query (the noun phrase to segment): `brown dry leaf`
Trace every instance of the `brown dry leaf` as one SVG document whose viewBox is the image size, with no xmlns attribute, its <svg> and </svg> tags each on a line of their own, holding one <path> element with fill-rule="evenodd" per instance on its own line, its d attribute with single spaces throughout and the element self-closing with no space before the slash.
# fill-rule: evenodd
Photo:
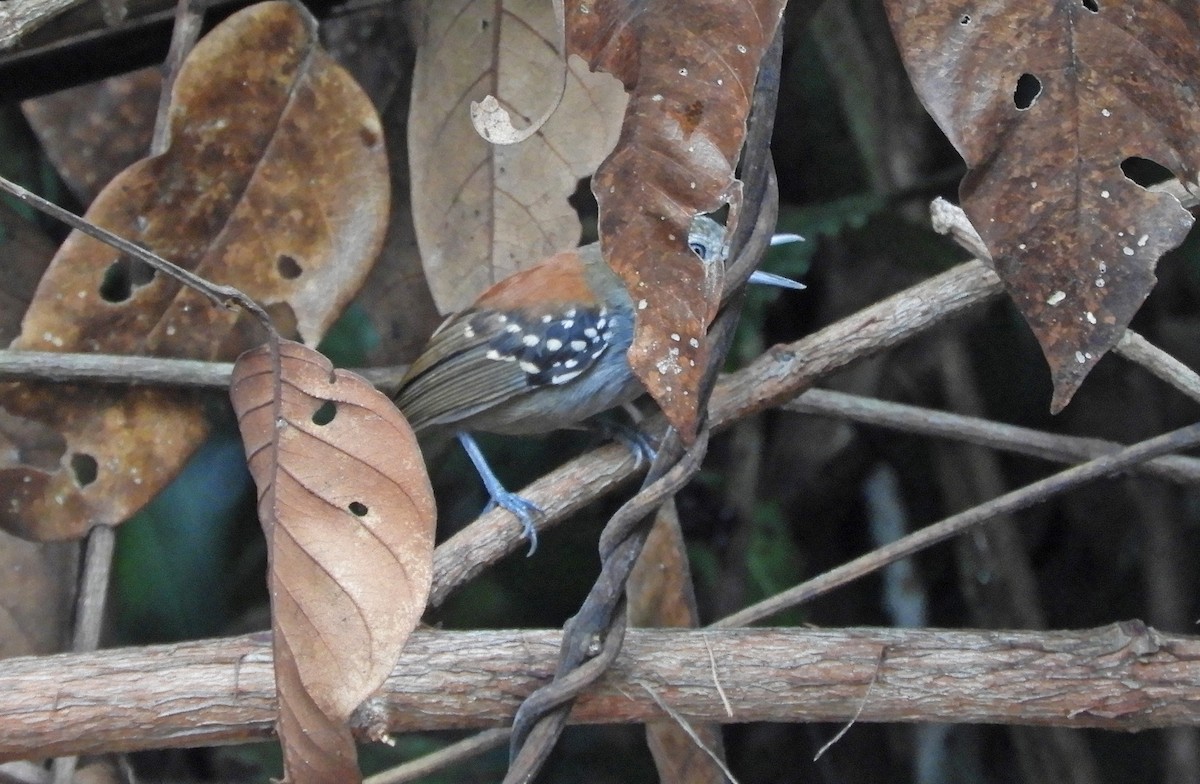
<svg viewBox="0 0 1200 784">
<path fill-rule="evenodd" d="M 382 685 L 423 612 L 431 581 L 435 513 L 432 492 L 414 434 L 390 400 L 358 375 L 334 368 L 321 354 L 289 341 L 281 345 L 282 381 L 277 395 L 270 353 L 265 347 L 247 352 L 236 362 L 231 390 L 252 475 L 259 490 L 259 515 L 268 539 L 276 676 L 280 707 L 279 734 L 284 749 L 285 775 L 290 783 L 359 781 L 353 739 L 346 723 L 354 709 Z"/>
<path fill-rule="evenodd" d="M 237 287 L 265 305 L 283 330 L 295 333 L 315 344 L 360 285 L 380 247 L 389 207 L 386 162 L 377 115 L 357 85 L 316 46 L 315 21 L 295 5 L 269 1 L 237 13 L 199 42 L 182 69 L 173 94 L 170 148 L 163 155 L 138 162 L 113 180 L 88 210 L 88 218 L 211 280 Z M 78 537 L 94 523 L 118 524 L 146 503 L 176 473 L 207 431 L 203 414 L 190 395 L 161 389 L 80 388 L 60 385 L 10 384 L 0 387 L 0 410 L 43 443 L 49 430 L 58 440 L 28 459 L 36 444 L 24 445 L 0 464 L 0 494 L 9 500 L 0 513 L 0 526 L 21 536 L 46 540 Z M 44 276 L 13 346 L 20 349 L 90 351 L 228 360 L 262 338 L 251 318 L 213 307 L 206 299 L 80 233 L 71 233 Z"/>
<path fill-rule="evenodd" d="M 21 108 L 55 168 L 82 204 L 90 204 L 104 185 L 121 171 L 146 155 L 149 149 L 163 80 L 160 67 L 151 67 L 22 102 Z"/>
<path fill-rule="evenodd" d="M 548 0 L 460 0 L 426 3 L 414 80 L 409 136 L 415 223 L 426 274 L 438 308 L 444 312 L 463 309 L 490 285 L 554 253 L 578 245 L 581 230 L 578 217 L 567 200 L 613 146 L 626 98 L 621 86 L 605 74 L 593 74 L 577 59 L 569 63 L 567 88 L 557 112 L 531 139 L 513 146 L 493 146 L 480 137 L 471 124 L 468 105 L 490 93 L 517 116 L 540 116 L 552 98 L 546 85 L 560 84 L 564 56 L 555 50 L 556 22 Z"/>
<path fill-rule="evenodd" d="M 660 508 L 645 544 L 631 573 L 627 585 L 630 624 L 639 627 L 664 628 L 668 627 L 693 628 L 698 625 L 698 615 L 685 544 L 675 503 L 670 500 Z M 720 767 L 674 719 L 666 718 L 646 723 L 646 735 L 662 784 L 721 784 L 727 780 Z M 720 724 L 693 723 L 692 728 L 706 748 L 721 755 L 723 747 Z"/>
<path fill-rule="evenodd" d="M 407 141 L 407 130 L 416 47 L 410 32 L 419 11 L 413 4 L 390 3 L 322 21 L 322 39 L 332 55 L 351 72 L 372 98 L 381 116 L 391 175 L 392 208 L 382 252 L 355 301 L 363 310 L 381 339 L 369 353 L 367 365 L 395 365 L 411 363 L 422 351 L 430 335 L 443 320 L 431 297 L 422 266 L 413 221 Z"/>
<path fill-rule="evenodd" d="M 0 658 L 61 652 L 69 641 L 76 583 L 72 578 L 78 573 L 79 547 L 73 543 L 42 543 L 25 541 L 0 532 Z"/>
<path fill-rule="evenodd" d="M 593 69 L 615 74 L 632 94 L 618 145 L 599 168 L 591 186 L 599 204 L 601 242 L 606 259 L 621 276 L 639 309 L 634 343 L 628 354 L 632 368 L 685 439 L 693 437 L 699 420 L 699 387 L 708 357 L 707 330 L 719 303 L 722 281 L 705 278 L 705 267 L 686 247 L 692 218 L 731 203 L 736 211 L 741 188 L 733 173 L 745 136 L 748 113 L 760 61 L 774 35 L 785 5 L 784 0 L 568 0 L 566 7 L 568 50 L 585 58 Z"/>
<path fill-rule="evenodd" d="M 1061 0 L 1009 0 L 982 5 L 960 0 L 887 0 L 891 22 L 918 95 L 971 168 L 961 187 L 963 206 L 988 247 L 1006 287 L 1036 334 L 1051 368 L 1055 390 L 1051 410 L 1062 410 L 1095 363 L 1115 344 L 1155 283 L 1154 268 L 1161 255 L 1182 242 L 1193 220 L 1173 196 L 1148 191 L 1124 175 L 1122 164 L 1133 157 L 1159 162 L 1186 183 L 1196 182 L 1200 161 L 1200 6 L 1193 0 Z"/>
</svg>

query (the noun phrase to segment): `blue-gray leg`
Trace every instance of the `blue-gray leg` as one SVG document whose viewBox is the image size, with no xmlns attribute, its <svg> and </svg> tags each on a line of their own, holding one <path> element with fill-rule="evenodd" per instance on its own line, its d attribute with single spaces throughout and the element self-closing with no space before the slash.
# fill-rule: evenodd
<svg viewBox="0 0 1200 784">
<path fill-rule="evenodd" d="M 524 528 L 524 535 L 531 542 L 527 557 L 533 555 L 537 547 L 537 532 L 534 522 L 537 517 L 544 514 L 543 510 L 532 502 L 506 489 L 492 470 L 474 438 L 466 432 L 458 432 L 457 437 L 479 474 L 494 504 L 506 509 L 520 520 Z"/>
</svg>

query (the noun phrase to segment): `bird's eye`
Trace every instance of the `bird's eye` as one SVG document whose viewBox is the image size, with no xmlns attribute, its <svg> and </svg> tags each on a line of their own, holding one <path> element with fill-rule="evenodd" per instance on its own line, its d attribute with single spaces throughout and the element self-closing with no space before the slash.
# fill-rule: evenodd
<svg viewBox="0 0 1200 784">
<path fill-rule="evenodd" d="M 688 243 L 690 248 L 701 260 L 707 260 L 708 249 L 704 244 L 697 242 Z"/>
</svg>

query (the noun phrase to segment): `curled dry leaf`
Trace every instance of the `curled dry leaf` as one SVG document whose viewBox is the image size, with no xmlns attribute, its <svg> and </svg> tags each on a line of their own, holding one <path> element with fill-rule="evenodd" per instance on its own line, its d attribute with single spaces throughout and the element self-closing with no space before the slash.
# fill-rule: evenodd
<svg viewBox="0 0 1200 784">
<path fill-rule="evenodd" d="M 316 46 L 315 22 L 298 5 L 269 1 L 235 14 L 197 44 L 181 71 L 172 96 L 170 148 L 162 155 L 140 161 L 115 178 L 94 201 L 86 217 L 211 280 L 239 288 L 268 307 L 280 328 L 315 344 L 355 292 L 377 254 L 386 222 L 389 195 L 385 156 L 376 112 L 351 78 Z M 190 395 L 161 389 L 90 389 L 40 384 L 0 385 L 0 427 L 17 433 L 16 447 L 0 457 L 0 526 L 21 536 L 46 540 L 78 537 L 94 523 L 118 524 L 140 508 L 174 476 L 207 432 L 203 414 Z M 158 355 L 227 360 L 262 338 L 249 316 L 213 307 L 205 298 L 81 233 L 71 233 L 50 265 L 28 310 L 13 348 Z"/>
<path fill-rule="evenodd" d="M 285 773 L 290 783 L 358 781 L 354 744 L 345 720 L 384 682 L 424 609 L 430 586 L 435 516 L 432 493 L 414 433 L 390 400 L 358 375 L 334 368 L 321 354 L 287 340 L 281 346 L 281 381 L 277 391 L 270 352 L 264 347 L 245 353 L 235 364 L 231 393 L 252 474 L 259 490 L 259 515 L 268 539 L 276 676 L 280 707 L 279 732 L 284 751 Z"/>
<path fill-rule="evenodd" d="M 1157 162 L 1186 183 L 1195 182 L 1200 165 L 1200 8 L 1194 0 L 1144 0 L 1140 2 L 1009 0 L 981 5 L 948 0 L 888 0 L 886 6 L 906 64 L 920 98 L 971 168 L 961 187 L 962 205 L 988 247 L 999 275 L 1043 347 L 1054 381 L 1053 411 L 1062 410 L 1095 363 L 1117 342 L 1154 284 L 1157 259 L 1184 240 L 1193 219 L 1173 196 L 1149 191 L 1134 181 L 1136 158 Z"/>
<path fill-rule="evenodd" d="M 409 154 L 411 159 L 414 220 L 427 278 L 439 310 L 446 312 L 463 309 L 492 284 L 556 252 L 576 246 L 580 238 L 580 221 L 567 199 L 613 147 L 626 98 L 621 86 L 607 75 L 591 73 L 577 58 L 568 63 L 567 85 L 557 112 L 530 138 L 515 146 L 492 146 L 474 131 L 467 105 L 491 93 L 504 108 L 519 115 L 540 116 L 552 101 L 552 86 L 561 83 L 564 55 L 556 50 L 557 25 L 551 3 L 546 0 L 441 0 L 425 4 L 409 122 Z"/>
<path fill-rule="evenodd" d="M 685 439 L 694 436 L 699 420 L 699 387 L 707 360 L 707 329 L 718 307 L 722 281 L 706 279 L 705 268 L 686 245 L 693 217 L 731 203 L 735 214 L 741 188 L 733 173 L 745 136 L 750 103 L 761 59 L 776 31 L 785 3 L 781 0 L 642 0 L 568 0 L 566 8 L 568 50 L 585 58 L 593 69 L 615 74 L 632 94 L 618 144 L 597 171 L 592 188 L 599 204 L 601 245 L 606 259 L 623 279 L 639 309 L 634 343 L 628 354 L 632 368 Z"/>
</svg>

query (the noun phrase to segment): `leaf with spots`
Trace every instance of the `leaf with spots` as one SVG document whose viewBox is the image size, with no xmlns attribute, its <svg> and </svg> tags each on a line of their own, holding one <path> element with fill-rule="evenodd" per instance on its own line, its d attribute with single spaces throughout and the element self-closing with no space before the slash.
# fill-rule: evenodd
<svg viewBox="0 0 1200 784">
<path fill-rule="evenodd" d="M 443 313 L 465 308 L 489 286 L 554 253 L 575 247 L 580 241 L 581 223 L 569 199 L 613 147 L 626 98 L 621 86 L 609 76 L 591 73 L 578 59 L 567 64 L 566 87 L 557 110 L 531 138 L 519 144 L 499 146 L 485 141 L 474 129 L 467 107 L 493 94 L 504 108 L 523 116 L 540 116 L 553 102 L 554 87 L 562 84 L 564 64 L 555 17 L 549 0 L 436 0 L 424 3 L 409 122 L 409 151 L 414 199 L 413 214 L 424 267 L 436 303 Z"/>
<path fill-rule="evenodd" d="M 1193 220 L 1174 197 L 1147 189 L 1148 179 L 1176 177 L 1186 185 L 1197 182 L 1200 160 L 1200 3 L 1182 0 L 887 0 L 887 9 L 908 70 L 922 101 L 971 168 L 961 186 L 962 205 L 984 240 L 1005 286 L 1037 336 L 1051 369 L 1055 389 L 1052 410 L 1064 408 L 1091 368 L 1118 340 L 1155 283 L 1154 267 L 1162 254 L 1181 243 Z"/>
<path fill-rule="evenodd" d="M 230 394 L 238 418 L 250 469 L 258 488 L 259 516 L 267 538 L 277 688 L 280 708 L 278 732 L 284 750 L 285 778 L 294 784 L 359 781 L 354 742 L 346 723 L 353 711 L 382 685 L 423 612 L 431 582 L 435 510 L 430 485 L 412 429 L 388 398 L 355 373 L 335 369 L 321 354 L 286 340 L 280 345 L 280 375 L 275 375 L 270 351 L 265 346 L 248 352 L 237 360 Z"/>
<path fill-rule="evenodd" d="M 378 253 L 387 219 L 388 177 L 377 115 L 362 91 L 317 45 L 315 21 L 298 5 L 269 1 L 236 13 L 197 44 L 181 70 L 172 96 L 169 149 L 161 155 L 139 161 L 112 180 L 89 208 L 87 219 L 135 241 L 209 280 L 237 287 L 266 306 L 280 329 L 314 345 L 357 290 Z M 176 474 L 207 432 L 206 421 L 195 396 L 178 391 L 139 387 L 124 389 L 23 383 L 0 385 L 0 418 L 28 436 L 0 458 L 0 526 L 19 535 L 43 540 L 77 538 L 95 523 L 118 524 L 144 505 Z M 119 254 L 110 247 L 76 232 L 68 237 L 49 266 L 26 313 L 13 348 L 133 354 L 230 360 L 262 338 L 253 320 L 237 311 L 215 308 L 199 294 Z"/>
<path fill-rule="evenodd" d="M 732 204 L 735 217 L 741 188 L 733 173 L 745 138 L 750 102 L 762 57 L 775 34 L 785 3 L 779 0 L 568 0 L 566 7 L 568 51 L 584 58 L 592 68 L 614 74 L 631 94 L 617 147 L 598 169 L 591 186 L 599 204 L 601 243 L 605 258 L 623 280 L 638 308 L 635 342 L 629 352 L 630 365 L 685 439 L 693 436 L 699 421 L 699 389 L 708 357 L 707 331 L 719 304 L 721 280 L 706 279 L 705 266 L 688 250 L 687 239 L 694 216 Z"/>
</svg>

